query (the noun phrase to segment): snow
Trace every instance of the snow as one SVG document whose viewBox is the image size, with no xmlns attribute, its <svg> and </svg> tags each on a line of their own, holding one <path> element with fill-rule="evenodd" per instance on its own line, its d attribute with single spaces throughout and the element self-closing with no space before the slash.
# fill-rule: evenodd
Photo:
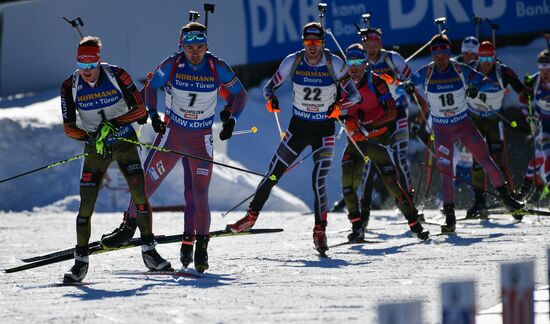
<svg viewBox="0 0 550 324">
<path fill-rule="evenodd" d="M 282 233 L 220 238 L 212 238 L 209 247 L 210 268 L 202 278 L 142 275 L 145 270 L 138 247 L 91 256 L 90 270 L 85 280 L 91 285 L 76 287 L 57 287 L 53 285 L 73 263 L 68 261 L 20 272 L 0 274 L 0 319 L 6 323 L 38 322 L 91 323 L 119 322 L 232 323 L 377 323 L 377 306 L 381 303 L 422 300 L 423 323 L 441 323 L 440 283 L 450 280 L 476 279 L 478 310 L 477 324 L 500 323 L 499 263 L 514 260 L 536 260 L 535 285 L 540 288 L 547 285 L 546 248 L 550 242 L 547 230 L 550 222 L 548 218 L 527 217 L 524 223 L 515 224 L 510 216 L 494 215 L 494 222 L 460 221 L 457 237 L 434 236 L 432 243 L 423 243 L 410 236 L 406 225 L 391 225 L 403 219 L 388 210 L 374 212 L 367 239 L 383 241 L 375 244 L 348 245 L 329 249 L 327 259 L 319 258 L 314 250 L 311 237 L 312 217 L 295 212 L 262 212 L 255 228 L 284 228 Z M 75 243 L 74 223 L 75 213 L 53 211 L 1 213 L 0 268 L 4 269 L 22 264 L 18 259 L 70 247 Z M 179 234 L 184 222 L 181 213 L 157 213 L 154 222 L 155 234 Z M 345 241 L 350 226 L 344 213 L 333 213 L 329 216 L 328 239 L 331 244 Z M 118 225 L 121 215 L 110 213 L 95 213 L 91 239 L 95 240 Z M 548 292 L 546 288 L 536 293 L 537 324 L 548 323 Z M 157 245 L 158 252 L 179 268 L 179 244 Z M 221 217 L 220 213 L 213 213 L 212 230 L 222 229 L 226 223 L 237 219 L 240 215 Z M 427 217 L 434 218 L 439 213 L 434 210 L 425 210 Z M 439 233 L 438 226 L 427 225 L 431 233 Z"/>
</svg>

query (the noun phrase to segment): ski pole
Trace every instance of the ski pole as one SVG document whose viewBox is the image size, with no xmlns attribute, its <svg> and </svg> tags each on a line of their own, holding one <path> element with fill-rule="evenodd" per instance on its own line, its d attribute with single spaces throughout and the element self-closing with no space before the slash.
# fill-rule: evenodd
<svg viewBox="0 0 550 324">
<path fill-rule="evenodd" d="M 253 133 L 253 134 L 257 133 L 258 130 L 257 127 L 253 126 L 252 128 L 248 130 L 243 130 L 235 131 L 231 134 L 234 135 L 240 135 L 249 133 Z"/>
<path fill-rule="evenodd" d="M 418 107 L 419 108 L 419 112 L 424 120 L 424 122 L 430 134 L 430 138 L 433 142 L 435 139 L 434 133 L 431 127 L 429 126 L 427 117 L 423 110 L 418 98 L 417 97 L 416 92 L 412 94 L 413 99 Z"/>
<path fill-rule="evenodd" d="M 415 135 L 415 139 L 421 143 L 421 144 L 429 154 L 430 156 L 430 158 L 435 158 L 436 155 L 435 155 L 434 151 L 425 144 L 418 135 Z"/>
<path fill-rule="evenodd" d="M 365 155 L 360 148 L 357 143 L 352 137 L 348 130 L 347 130 L 345 126 L 339 118 L 335 118 L 343 129 L 351 143 L 353 144 L 359 153 L 362 157 L 365 162 L 366 162 L 369 160 L 368 156 Z M 361 130 L 364 134 L 366 131 L 367 130 L 361 129 Z M 368 137 L 368 133 L 364 135 Z M 376 143 L 374 144 L 379 144 L 377 143 Z"/>
<path fill-rule="evenodd" d="M 326 31 L 327 34 L 329 34 L 335 43 L 340 52 L 343 57 L 344 61 L 346 58 L 346 56 L 344 52 L 339 43 L 333 34 L 330 28 L 327 28 Z"/>
<path fill-rule="evenodd" d="M 253 197 L 256 193 L 257 192 L 254 192 L 236 205 L 226 212 L 221 214 L 223 218 L 224 217 L 231 212 Z M 314 153 L 312 151 L 302 158 L 302 159 L 288 167 L 283 174 L 285 174 L 289 172 L 296 167 L 302 163 L 310 156 Z"/>
<path fill-rule="evenodd" d="M 515 121 L 510 121 L 504 116 L 496 110 L 484 102 L 480 100 L 476 103 L 482 106 L 484 108 L 493 112 L 500 118 L 514 128 L 517 127 L 517 122 Z"/>
<path fill-rule="evenodd" d="M 278 116 L 278 112 L 274 111 L 274 115 L 279 132 L 281 139 L 283 139 L 285 135 L 285 132 L 283 132 L 281 126 Z"/>
<path fill-rule="evenodd" d="M 146 147 L 152 149 L 163 152 L 172 153 L 178 155 L 195 159 L 203 161 L 217 165 L 229 168 L 247 173 L 252 174 L 259 176 L 264 177 L 264 175 L 260 173 L 226 164 L 212 160 L 204 158 L 190 154 L 185 153 L 160 147 L 130 139 L 121 137 L 116 137 L 116 139 L 136 145 L 141 145 Z"/>
<path fill-rule="evenodd" d="M 4 182 L 23 176 L 36 172 L 41 170 L 50 168 L 63 164 L 82 158 L 87 156 L 89 154 L 87 153 L 82 153 L 84 154 L 77 155 L 64 160 L 59 161 L 51 164 L 46 165 L 36 169 L 19 174 L 11 177 L 0 180 L 0 183 Z"/>
</svg>

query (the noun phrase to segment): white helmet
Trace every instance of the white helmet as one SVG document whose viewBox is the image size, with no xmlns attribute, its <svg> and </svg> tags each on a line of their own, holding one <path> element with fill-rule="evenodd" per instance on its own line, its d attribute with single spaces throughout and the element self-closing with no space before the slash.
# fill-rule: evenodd
<svg viewBox="0 0 550 324">
<path fill-rule="evenodd" d="M 473 36 L 469 36 L 464 39 L 462 43 L 461 52 L 465 53 L 469 53 L 467 52 L 478 54 L 479 48 L 479 42 L 477 38 Z"/>
</svg>

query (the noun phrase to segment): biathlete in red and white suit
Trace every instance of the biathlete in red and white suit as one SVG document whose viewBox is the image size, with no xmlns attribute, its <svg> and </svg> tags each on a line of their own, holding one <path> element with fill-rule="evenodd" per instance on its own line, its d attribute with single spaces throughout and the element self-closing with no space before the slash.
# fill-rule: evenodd
<svg viewBox="0 0 550 324">
<path fill-rule="evenodd" d="M 230 138 L 236 121 L 243 109 L 248 98 L 245 89 L 230 67 L 222 60 L 209 52 L 205 26 L 196 22 L 192 22 L 182 27 L 180 44 L 184 51 L 174 54 L 163 61 L 152 76 L 145 92 L 146 100 L 153 126 L 159 134 L 153 145 L 211 160 L 213 156 L 213 145 L 212 130 L 218 94 L 222 95 L 230 104 L 219 114 L 224 125 L 219 137 L 222 141 Z M 209 162 L 151 149 L 144 163 L 146 192 L 148 196 L 152 195 L 180 159 L 184 168 L 185 206 L 184 237 L 180 252 L 180 260 L 185 268 L 193 261 L 193 243 L 196 238 L 196 247 L 194 257 L 195 268 L 201 272 L 208 269 L 207 247 L 211 220 L 208 198 L 209 185 L 212 174 L 212 166 Z M 163 89 L 166 94 L 166 126 L 160 121 L 157 111 L 157 89 Z M 130 201 L 127 217 L 135 217 L 136 210 Z"/>
<path fill-rule="evenodd" d="M 432 38 L 430 45 L 433 61 L 419 69 L 411 78 L 412 83 L 405 84 L 405 91 L 412 96 L 415 90 L 414 85 L 423 86 L 430 109 L 435 139 L 435 148 L 438 167 L 441 174 L 441 190 L 443 201 L 443 213 L 446 218 L 446 225 L 441 226 L 442 232 L 454 232 L 456 221 L 454 212 L 453 159 L 454 142 L 459 141 L 470 151 L 478 163 L 482 166 L 506 207 L 511 210 L 522 209 L 522 205 L 511 197 L 505 185 L 504 179 L 499 169 L 491 158 L 486 143 L 469 116 L 466 97 L 477 97 L 479 87 L 484 90 L 492 85 L 483 76 L 468 66 L 450 59 L 450 40 L 444 35 L 437 35 Z"/>
<path fill-rule="evenodd" d="M 397 168 L 397 173 L 400 179 L 400 183 L 412 199 L 413 191 L 410 169 L 407 160 L 409 140 L 409 134 L 408 115 L 407 110 L 409 106 L 406 96 L 402 91 L 400 83 L 408 80 L 412 72 L 411 68 L 400 54 L 394 51 L 389 51 L 382 48 L 382 33 L 379 29 L 371 28 L 361 30 L 362 42 L 368 63 L 368 68 L 373 72 L 386 81 L 396 105 L 396 117 L 393 121 L 394 125 L 390 129 L 390 136 L 392 159 Z M 363 193 L 361 201 L 361 219 L 368 221 L 371 206 L 374 175 L 376 170 L 371 161 L 368 161 L 365 166 L 362 182 Z"/>
</svg>

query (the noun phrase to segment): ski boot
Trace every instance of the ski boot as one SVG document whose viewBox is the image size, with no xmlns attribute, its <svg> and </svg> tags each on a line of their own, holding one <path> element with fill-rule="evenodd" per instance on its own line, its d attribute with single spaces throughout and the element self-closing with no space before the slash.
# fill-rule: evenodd
<svg viewBox="0 0 550 324">
<path fill-rule="evenodd" d="M 508 209 L 511 213 L 512 211 L 512 215 L 516 220 L 521 221 L 523 217 L 523 215 L 519 213 L 515 214 L 514 212 L 521 212 L 524 208 L 525 207 L 523 203 L 519 202 L 511 197 L 505 185 L 502 186 L 497 188 L 495 188 L 499 195 L 506 209 Z"/>
<path fill-rule="evenodd" d="M 456 222 L 455 209 L 454 211 L 455 206 L 453 202 L 449 204 L 444 204 L 442 209 L 441 211 L 443 215 L 444 215 L 446 220 L 444 225 L 441 225 L 441 230 L 442 234 L 454 234 L 456 231 Z"/>
<path fill-rule="evenodd" d="M 136 222 L 136 218 L 130 218 L 125 221 L 116 229 L 112 232 L 107 234 L 103 234 L 101 240 L 101 245 L 108 249 L 112 249 L 117 248 L 128 243 L 133 237 L 137 227 Z"/>
<path fill-rule="evenodd" d="M 484 195 L 484 191 L 476 190 L 474 192 L 475 196 L 475 200 L 473 206 L 469 209 L 468 210 L 466 214 L 466 219 L 474 219 L 478 218 L 487 219 L 489 214 L 489 213 L 486 207 L 486 203 Z"/>
<path fill-rule="evenodd" d="M 407 223 L 410 229 L 412 233 L 413 232 L 417 238 L 423 241 L 425 241 L 429 239 L 429 231 L 424 231 L 424 229 L 420 222 L 417 220 Z"/>
<path fill-rule="evenodd" d="M 249 208 L 246 215 L 235 223 L 226 225 L 226 230 L 230 231 L 234 233 L 238 233 L 249 230 L 253 227 L 259 215 L 259 212 L 255 211 L 254 211 Z"/>
<path fill-rule="evenodd" d="M 364 226 L 361 220 L 357 219 L 356 221 L 352 222 L 352 233 L 347 236 L 347 237 L 350 243 L 351 242 L 356 243 L 364 241 L 365 235 Z"/>
<path fill-rule="evenodd" d="M 313 229 L 313 238 L 315 249 L 324 257 L 326 252 L 329 248 L 328 247 L 326 233 L 325 234 L 326 226 L 326 222 L 323 224 L 316 224 Z"/>
<path fill-rule="evenodd" d="M 88 246 L 82 247 L 76 246 L 74 254 L 75 263 L 70 270 L 65 273 L 63 279 L 63 283 L 75 283 L 82 282 L 86 275 L 88 271 L 89 265 L 89 257 Z"/>
<path fill-rule="evenodd" d="M 154 235 L 150 234 L 151 235 L 143 235 L 141 240 L 145 243 L 141 246 L 142 250 L 142 258 L 145 265 L 150 271 L 173 271 L 172 267 L 170 262 L 161 257 L 156 250 L 156 241 L 154 241 Z"/>
<path fill-rule="evenodd" d="M 181 247 L 180 250 L 180 260 L 184 268 L 187 269 L 187 268 L 192 261 L 193 263 L 193 245 L 194 239 L 193 235 L 188 234 L 184 234 Z"/>
<path fill-rule="evenodd" d="M 209 239 L 209 235 L 196 235 L 196 247 L 194 255 L 195 263 L 195 269 L 200 273 L 202 273 L 209 268 L 208 259 L 208 255 L 207 250 Z"/>
</svg>

